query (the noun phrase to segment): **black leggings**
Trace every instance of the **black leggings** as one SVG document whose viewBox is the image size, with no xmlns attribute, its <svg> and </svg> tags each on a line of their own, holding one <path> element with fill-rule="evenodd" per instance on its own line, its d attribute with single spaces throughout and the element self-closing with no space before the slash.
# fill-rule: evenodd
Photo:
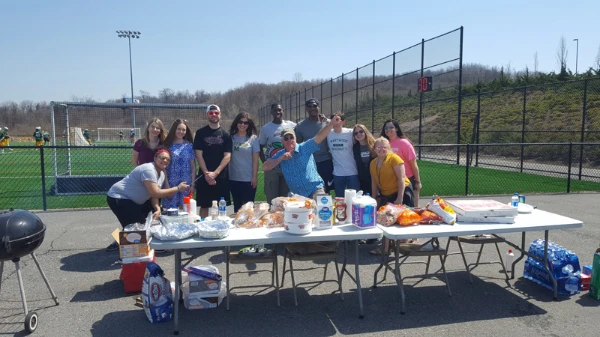
<svg viewBox="0 0 600 337">
<path fill-rule="evenodd" d="M 118 219 L 122 227 L 125 228 L 127 225 L 138 222 L 144 224 L 147 216 L 149 212 L 153 211 L 153 208 L 151 204 L 151 199 L 147 200 L 145 203 L 140 205 L 129 199 L 119 199 L 107 196 L 107 202 L 110 208 Z"/>
</svg>

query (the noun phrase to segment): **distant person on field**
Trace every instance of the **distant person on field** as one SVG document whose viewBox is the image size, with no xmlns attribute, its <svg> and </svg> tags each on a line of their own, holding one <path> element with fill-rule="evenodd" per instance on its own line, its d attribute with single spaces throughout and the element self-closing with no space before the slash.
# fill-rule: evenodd
<svg viewBox="0 0 600 337">
<path fill-rule="evenodd" d="M 184 181 L 193 188 L 188 191 L 175 193 L 172 197 L 162 199 L 162 204 L 163 208 L 183 208 L 183 198 L 194 191 L 196 174 L 196 160 L 193 145 L 193 137 L 189 126 L 181 119 L 176 119 L 172 125 L 164 142 L 164 146 L 169 149 L 171 156 L 171 162 L 167 169 L 167 178 L 170 186 L 175 186 Z"/>
<path fill-rule="evenodd" d="M 119 133 L 119 142 L 123 142 L 124 140 L 124 134 L 122 130 L 120 130 Z"/>
<path fill-rule="evenodd" d="M 234 213 L 238 211 L 242 205 L 248 202 L 254 202 L 258 178 L 258 165 L 260 148 L 257 133 L 257 129 L 254 122 L 250 117 L 248 112 L 243 111 L 236 116 L 230 128 L 230 133 L 232 142 L 231 159 L 228 165 L 230 187 L 234 205 Z"/>
<path fill-rule="evenodd" d="M 296 140 L 299 144 L 314 137 L 321 129 L 325 128 L 329 121 L 325 117 L 320 114 L 320 103 L 318 99 L 314 98 L 310 98 L 305 102 L 305 107 L 308 117 L 296 125 L 294 130 L 296 135 Z M 333 165 L 332 158 L 328 148 L 327 142 L 322 142 L 319 149 L 314 154 L 314 159 L 316 163 L 318 172 L 325 184 L 325 192 L 328 193 L 334 188 Z"/>
<path fill-rule="evenodd" d="M 43 134 L 44 145 L 49 145 L 50 143 L 50 134 L 46 131 L 44 131 Z"/>
<path fill-rule="evenodd" d="M 136 130 L 132 129 L 130 131 L 130 139 L 129 137 L 131 145 L 134 145 L 135 141 L 135 135 L 136 137 L 135 131 Z"/>
<path fill-rule="evenodd" d="M 281 139 L 281 132 L 285 129 L 293 129 L 297 124 L 283 119 L 284 110 L 279 103 L 271 103 L 271 109 L 272 121 L 261 127 L 259 138 L 260 150 L 259 155 L 262 163 L 271 158 L 279 151 L 284 151 Z M 271 170 L 264 172 L 264 191 L 268 203 L 271 203 L 272 199 L 278 197 L 287 196 L 289 189 L 286 182 L 280 167 L 277 166 Z"/>
<path fill-rule="evenodd" d="M 92 145 L 92 138 L 88 129 L 85 129 L 83 133 L 83 135 L 87 142 L 91 145 Z"/>
<path fill-rule="evenodd" d="M 33 134 L 33 138 L 35 139 L 35 146 L 39 147 L 43 146 L 43 134 L 39 125 L 35 130 Z"/>
<path fill-rule="evenodd" d="M 0 143 L 1 153 L 4 153 L 4 148 L 7 143 L 7 139 L 8 135 L 6 130 L 2 128 L 0 128 Z"/>
<path fill-rule="evenodd" d="M 148 124 L 145 131 L 144 137 L 136 141 L 133 148 L 132 157 L 132 163 L 134 167 L 143 164 L 148 163 L 153 161 L 154 155 L 157 148 L 162 145 L 166 137 L 166 131 L 161 120 L 157 118 L 152 118 Z"/>
<path fill-rule="evenodd" d="M 296 144 L 295 133 L 293 129 L 284 129 L 281 134 L 285 151 L 280 151 L 272 158 L 266 161 L 263 165 L 263 170 L 266 172 L 279 165 L 281 168 L 291 192 L 307 197 L 314 198 L 316 195 L 325 193 L 324 182 L 317 170 L 317 165 L 312 154 L 320 150 L 319 144 L 324 141 L 336 123 L 340 123 L 341 119 L 339 115 L 335 115 L 333 119 L 312 138 L 300 144 Z"/>
<path fill-rule="evenodd" d="M 208 215 L 208 211 L 212 204 L 213 199 L 219 201 L 222 196 L 228 205 L 230 205 L 230 198 L 229 177 L 227 167 L 230 161 L 232 145 L 230 134 L 220 126 L 220 120 L 221 114 L 220 109 L 217 105 L 211 104 L 207 108 L 208 125 L 197 130 L 194 139 L 194 147 L 195 153 L 199 166 L 197 177 L 196 192 L 197 204 L 200 208 L 200 216 L 205 219 Z"/>
</svg>

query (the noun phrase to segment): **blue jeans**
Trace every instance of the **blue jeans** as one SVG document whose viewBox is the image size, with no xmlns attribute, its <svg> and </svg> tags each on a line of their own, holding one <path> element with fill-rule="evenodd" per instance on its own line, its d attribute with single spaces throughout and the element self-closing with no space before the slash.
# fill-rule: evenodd
<svg viewBox="0 0 600 337">
<path fill-rule="evenodd" d="M 335 189 L 336 197 L 344 197 L 345 189 L 349 189 L 360 190 L 360 184 L 359 180 L 358 175 L 348 176 L 334 176 L 334 185 Z"/>
</svg>

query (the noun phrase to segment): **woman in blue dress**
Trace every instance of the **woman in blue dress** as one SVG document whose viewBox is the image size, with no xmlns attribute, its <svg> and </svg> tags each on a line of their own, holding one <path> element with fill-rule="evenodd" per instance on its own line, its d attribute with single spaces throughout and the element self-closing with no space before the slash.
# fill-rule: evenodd
<svg viewBox="0 0 600 337">
<path fill-rule="evenodd" d="M 190 186 L 195 187 L 196 170 L 196 160 L 193 148 L 193 136 L 187 122 L 181 119 L 177 119 L 173 124 L 164 143 L 171 153 L 171 162 L 167 169 L 167 178 L 170 186 L 176 186 L 181 182 L 185 182 Z M 183 192 L 179 192 L 170 198 L 164 198 L 162 201 L 163 208 L 183 208 L 183 198 L 189 193 Z M 187 191 L 195 191 L 193 188 Z"/>
</svg>

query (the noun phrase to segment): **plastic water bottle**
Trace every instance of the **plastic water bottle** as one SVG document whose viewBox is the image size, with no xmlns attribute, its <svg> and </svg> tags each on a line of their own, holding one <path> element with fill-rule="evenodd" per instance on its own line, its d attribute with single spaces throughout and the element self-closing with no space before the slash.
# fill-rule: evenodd
<svg viewBox="0 0 600 337">
<path fill-rule="evenodd" d="M 505 263 L 506 271 L 509 272 L 511 271 L 512 265 L 514 261 L 514 257 L 515 257 L 513 252 L 512 249 L 509 249 L 506 255 L 505 259 Z"/>
<path fill-rule="evenodd" d="M 210 215 L 212 220 L 216 220 L 218 219 L 218 215 L 219 211 L 217 201 L 213 199 L 212 204 L 210 211 Z"/>
<path fill-rule="evenodd" d="M 221 219 L 227 218 L 226 211 L 227 210 L 226 208 L 227 206 L 224 197 L 221 197 L 221 198 L 218 205 L 218 217 Z"/>
<path fill-rule="evenodd" d="M 512 197 L 511 200 L 511 206 L 516 208 L 518 207 L 519 199 L 519 194 L 516 192 L 515 192 Z"/>
</svg>

